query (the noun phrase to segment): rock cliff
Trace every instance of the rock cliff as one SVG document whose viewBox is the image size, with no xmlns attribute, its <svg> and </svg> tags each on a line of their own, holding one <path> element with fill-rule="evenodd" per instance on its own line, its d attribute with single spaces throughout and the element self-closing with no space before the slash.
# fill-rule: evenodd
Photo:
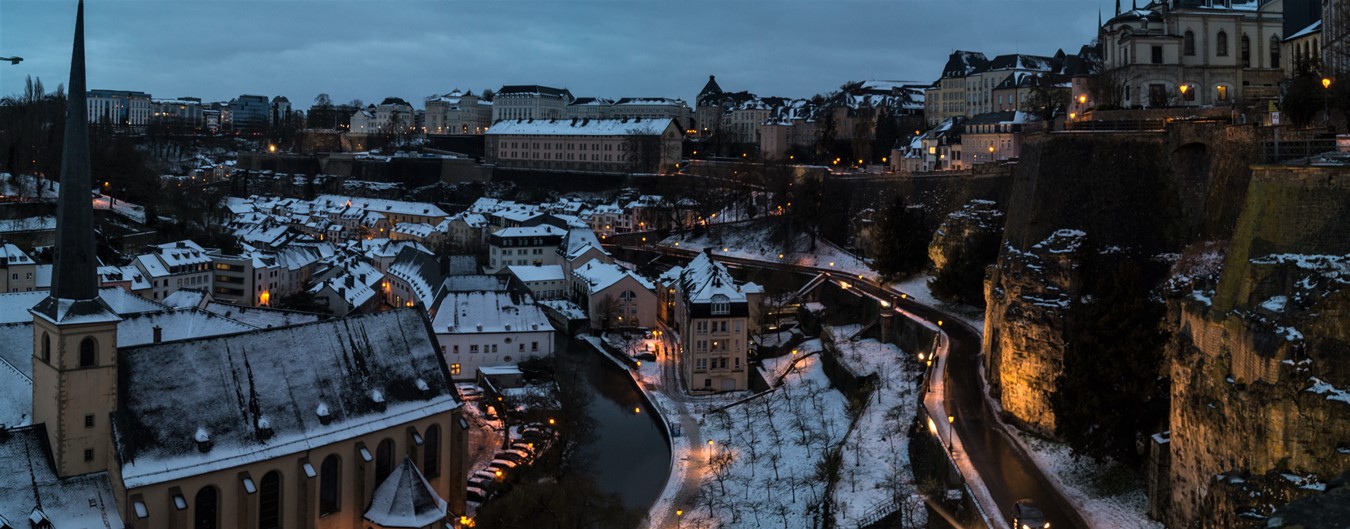
<svg viewBox="0 0 1350 529">
<path fill-rule="evenodd" d="M 1171 302 L 1169 323 L 1175 333 L 1166 350 L 1172 382 L 1170 437 L 1154 437 L 1152 452 L 1159 469 L 1150 486 L 1151 512 L 1172 527 L 1264 527 L 1263 519 L 1280 505 L 1323 489 L 1329 480 L 1350 469 L 1350 166 L 1257 166 L 1217 284 L 1212 290 L 1198 286 Z"/>
</svg>

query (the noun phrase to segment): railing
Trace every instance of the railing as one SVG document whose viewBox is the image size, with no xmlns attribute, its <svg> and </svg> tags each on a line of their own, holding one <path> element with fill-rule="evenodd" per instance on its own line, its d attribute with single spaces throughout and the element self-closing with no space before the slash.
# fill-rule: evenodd
<svg viewBox="0 0 1350 529">
<path fill-rule="evenodd" d="M 1335 139 L 1331 138 L 1324 139 L 1305 139 L 1263 142 L 1263 154 L 1262 159 L 1264 163 L 1279 163 L 1306 158 L 1337 150 Z"/>
</svg>

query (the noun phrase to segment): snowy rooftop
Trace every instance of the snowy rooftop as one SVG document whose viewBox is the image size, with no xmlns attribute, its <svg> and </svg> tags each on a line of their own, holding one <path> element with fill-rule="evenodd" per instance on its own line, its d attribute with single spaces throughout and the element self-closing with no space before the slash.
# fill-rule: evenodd
<svg viewBox="0 0 1350 529">
<path fill-rule="evenodd" d="M 508 266 L 509 271 L 523 282 L 554 281 L 560 281 L 564 279 L 564 274 L 560 265 L 542 265 L 540 266 Z"/>
<path fill-rule="evenodd" d="M 430 203 L 402 201 L 326 194 L 317 197 L 312 201 L 315 205 L 331 209 L 345 207 L 357 208 L 362 210 L 388 214 L 394 214 L 416 216 L 430 216 L 443 217 L 447 215 L 442 209 Z"/>
<path fill-rule="evenodd" d="M 680 274 L 679 282 L 681 291 L 686 300 L 696 303 L 704 303 L 711 302 L 714 296 L 721 295 L 727 297 L 728 302 L 746 302 L 746 297 L 736 286 L 732 277 L 723 264 L 712 260 L 707 252 L 702 252 L 687 264 Z"/>
<path fill-rule="evenodd" d="M 537 226 L 504 228 L 493 233 L 492 236 L 501 238 L 524 237 L 535 237 L 562 236 L 566 234 L 565 230 L 549 225 L 545 224 Z"/>
<path fill-rule="evenodd" d="M 415 465 L 409 458 L 405 458 L 373 492 L 369 507 L 364 514 L 364 519 L 387 528 L 415 528 L 430 527 L 444 520 L 447 510 L 447 502 L 440 498 Z"/>
<path fill-rule="evenodd" d="M 404 248 L 395 258 L 394 262 L 389 265 L 388 270 L 389 275 L 396 277 L 408 285 L 424 307 L 430 307 L 436 294 L 443 283 L 443 275 L 435 258 L 414 248 Z"/>
<path fill-rule="evenodd" d="M 203 308 L 207 311 L 234 320 L 239 321 L 260 329 L 306 324 L 320 321 L 321 315 L 312 313 L 261 307 L 252 307 L 238 306 L 209 300 Z"/>
<path fill-rule="evenodd" d="M 589 285 L 591 294 L 597 293 L 621 281 L 626 277 L 631 277 L 643 287 L 649 290 L 654 290 L 655 286 L 648 280 L 616 264 L 606 263 L 594 259 L 573 270 L 572 274 Z"/>
<path fill-rule="evenodd" d="M 432 326 L 436 333 L 493 333 L 527 331 L 551 331 L 552 327 L 543 312 L 526 296 L 519 296 L 504 292 L 451 292 L 444 297 L 437 308 Z"/>
<path fill-rule="evenodd" d="M 490 135 L 553 135 L 573 136 L 577 135 L 598 136 L 661 135 L 669 127 L 673 126 L 673 120 L 666 118 L 637 120 L 617 119 L 534 120 L 506 120 L 495 123 L 485 134 Z"/>
<path fill-rule="evenodd" d="M 8 437 L 0 442 L 0 498 L 0 520 L 9 520 L 9 527 L 29 527 L 30 516 L 38 507 L 54 529 L 102 528 L 119 529 L 123 527 L 113 496 L 108 473 L 102 472 L 63 479 L 57 477 L 47 455 L 47 443 L 45 429 L 37 428 L 12 429 L 0 434 Z"/>
<path fill-rule="evenodd" d="M 396 310 L 387 312 L 278 329 L 137 347 L 119 350 L 123 384 L 115 436 L 126 486 L 137 487 L 301 452 L 313 446 L 333 443 L 456 408 L 457 400 L 444 391 L 448 377 L 421 311 Z M 199 429 L 210 435 L 210 449 L 201 453 L 195 437 Z M 330 421 L 323 425 L 316 410 L 326 407 Z"/>
</svg>

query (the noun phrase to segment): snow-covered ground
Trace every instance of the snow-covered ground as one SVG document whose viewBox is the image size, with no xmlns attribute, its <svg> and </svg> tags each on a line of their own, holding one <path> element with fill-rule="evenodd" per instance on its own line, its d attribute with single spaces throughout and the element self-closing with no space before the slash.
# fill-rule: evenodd
<svg viewBox="0 0 1350 529">
<path fill-rule="evenodd" d="M 1113 463 L 1104 466 L 1089 459 L 1073 459 L 1067 446 L 1020 432 L 1017 436 L 1038 467 L 1047 473 L 1049 478 L 1058 482 L 1058 488 L 1075 505 L 1091 527 L 1158 529 L 1164 527 L 1161 523 L 1147 518 L 1147 498 L 1142 479 L 1136 474 Z"/>
<path fill-rule="evenodd" d="M 875 339 L 849 340 L 848 336 L 857 332 L 856 326 L 834 328 L 834 344 L 843 364 L 857 375 L 877 374 L 877 386 L 843 445 L 841 477 L 834 490 L 837 527 L 852 527 L 871 512 L 899 510 L 902 526 L 920 527 L 927 521 L 922 499 L 917 492 L 910 463 L 908 428 L 917 411 L 919 390 L 917 380 L 920 373 L 915 364 L 904 361 L 905 352 L 892 344 L 879 342 Z"/>
<path fill-rule="evenodd" d="M 816 464 L 829 449 L 842 441 L 848 427 L 847 402 L 842 394 L 830 388 L 817 355 L 803 358 L 778 389 L 707 416 L 702 427 L 703 438 L 712 440 L 678 456 L 712 462 L 689 470 L 701 473 L 698 493 L 692 506 L 686 507 L 680 527 L 695 528 L 764 526 L 807 529 L 814 526 L 819 514 L 808 510 L 819 503 L 826 489 L 824 481 L 816 475 Z"/>
<path fill-rule="evenodd" d="M 700 251 L 711 248 L 715 254 L 775 263 L 782 263 L 841 272 L 876 279 L 876 274 L 866 262 L 822 238 L 817 238 L 815 248 L 811 249 L 809 235 L 799 234 L 785 245 L 783 241 L 775 239 L 769 224 L 772 219 L 730 225 L 709 227 L 702 235 L 695 236 L 692 232 L 678 233 L 660 241 L 661 246 Z"/>
</svg>

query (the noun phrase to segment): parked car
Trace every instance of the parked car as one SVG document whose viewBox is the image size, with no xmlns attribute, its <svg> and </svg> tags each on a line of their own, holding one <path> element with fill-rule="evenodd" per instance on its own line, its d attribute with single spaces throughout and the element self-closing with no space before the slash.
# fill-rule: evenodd
<svg viewBox="0 0 1350 529">
<path fill-rule="evenodd" d="M 481 503 L 485 501 L 487 497 L 487 493 L 481 488 L 471 486 L 467 488 L 466 500 L 472 502 Z"/>
<path fill-rule="evenodd" d="M 473 488 L 478 488 L 484 490 L 489 489 L 494 478 L 484 478 L 480 476 L 473 476 L 468 481 L 468 487 Z"/>
<path fill-rule="evenodd" d="M 1043 512 L 1038 508 L 1029 500 L 1025 499 L 1016 502 L 1014 506 L 1012 524 L 1013 529 L 1049 529 L 1050 525 L 1046 520 Z"/>
<path fill-rule="evenodd" d="M 502 459 L 519 463 L 526 461 L 530 457 L 528 453 L 520 450 L 511 449 L 497 453 L 494 457 L 497 459 Z"/>
<path fill-rule="evenodd" d="M 518 441 L 511 444 L 510 448 L 513 450 L 518 450 L 524 452 L 532 457 L 534 455 L 536 444 L 532 442 L 524 442 Z"/>
<path fill-rule="evenodd" d="M 489 463 L 488 468 L 490 470 L 500 470 L 505 471 L 513 469 L 517 466 L 517 463 L 509 460 L 501 459 L 494 459 Z"/>
<path fill-rule="evenodd" d="M 475 384 L 471 383 L 456 383 L 456 389 L 462 401 L 480 400 L 483 396 L 483 390 Z"/>
</svg>

